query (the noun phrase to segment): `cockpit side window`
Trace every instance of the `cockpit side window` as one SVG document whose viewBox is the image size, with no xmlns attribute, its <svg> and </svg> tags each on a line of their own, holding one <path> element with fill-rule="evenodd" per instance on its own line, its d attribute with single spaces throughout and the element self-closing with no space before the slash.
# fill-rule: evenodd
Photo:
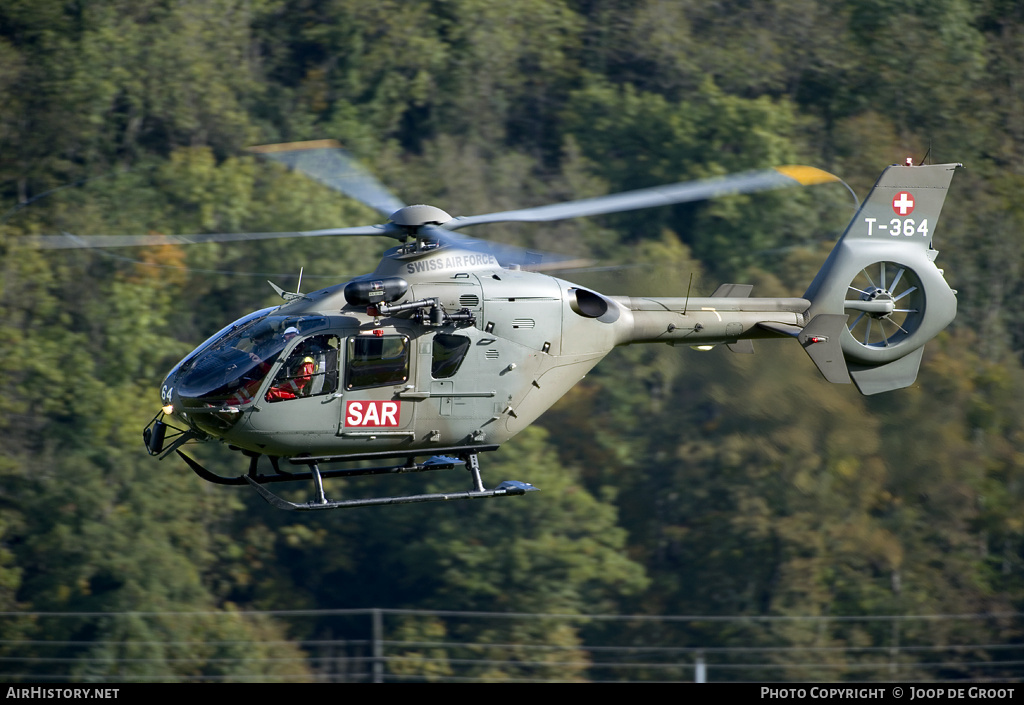
<svg viewBox="0 0 1024 705">
<path fill-rule="evenodd" d="M 440 333 L 434 336 L 432 353 L 431 374 L 434 379 L 442 379 L 454 376 L 463 362 L 470 347 L 471 342 L 469 338 L 464 336 L 445 334 Z"/>
<path fill-rule="evenodd" d="M 273 402 L 332 394 L 338 390 L 338 364 L 340 341 L 336 335 L 319 335 L 310 337 L 300 342 L 293 350 L 279 370 L 265 396 L 268 402 Z"/>
<path fill-rule="evenodd" d="M 346 389 L 350 390 L 405 382 L 409 375 L 409 339 L 405 336 L 357 336 L 348 338 L 346 373 Z"/>
</svg>

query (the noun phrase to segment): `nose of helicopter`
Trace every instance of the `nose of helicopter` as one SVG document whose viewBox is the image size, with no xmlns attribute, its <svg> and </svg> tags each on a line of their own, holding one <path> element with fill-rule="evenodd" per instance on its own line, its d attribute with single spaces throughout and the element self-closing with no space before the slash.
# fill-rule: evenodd
<svg viewBox="0 0 1024 705">
<path fill-rule="evenodd" d="M 175 397 L 176 375 L 177 366 L 175 369 L 165 377 L 161 386 L 160 396 L 161 408 L 162 412 L 166 415 L 173 415 L 176 409 L 180 407 Z"/>
<path fill-rule="evenodd" d="M 219 437 L 233 426 L 242 415 L 239 406 L 251 401 L 251 388 L 258 385 L 261 378 L 256 372 L 254 363 L 247 358 L 243 365 L 237 360 L 227 361 L 213 350 L 191 354 L 168 374 L 161 387 L 161 409 L 164 415 L 206 435 Z"/>
</svg>

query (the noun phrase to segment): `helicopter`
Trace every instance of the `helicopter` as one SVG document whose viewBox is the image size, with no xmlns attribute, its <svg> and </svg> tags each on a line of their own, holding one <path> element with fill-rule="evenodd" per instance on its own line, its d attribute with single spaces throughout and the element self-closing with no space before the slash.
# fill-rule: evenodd
<svg viewBox="0 0 1024 705">
<path fill-rule="evenodd" d="M 828 382 L 853 384 L 866 396 L 906 387 L 915 382 L 926 342 L 950 324 L 956 315 L 956 296 L 935 264 L 933 236 L 952 176 L 960 164 L 894 164 L 885 169 L 801 298 L 754 298 L 751 285 L 723 284 L 709 297 L 612 297 L 530 268 L 532 254 L 458 234 L 461 228 L 499 222 L 546 222 L 700 200 L 721 195 L 841 181 L 813 167 L 790 166 L 499 213 L 454 217 L 434 206 L 404 204 L 333 140 L 251 147 L 252 152 L 302 173 L 368 205 L 389 219 L 383 224 L 300 232 L 151 236 L 40 237 L 40 247 L 112 247 L 144 244 L 218 242 L 269 238 L 377 235 L 397 240 L 372 273 L 307 293 L 289 292 L 271 283 L 285 303 L 244 315 L 202 343 L 168 373 L 160 391 L 161 409 L 142 431 L 147 452 L 162 459 L 174 452 L 203 480 L 225 485 L 250 485 L 268 502 L 279 509 L 305 511 L 375 505 L 517 496 L 538 489 L 523 481 L 506 481 L 486 490 L 477 455 L 495 450 L 541 416 L 617 346 L 654 342 L 705 349 L 722 345 L 734 352 L 753 353 L 753 340 L 794 339 Z M 469 491 L 337 500 L 326 497 L 324 478 L 447 470 L 461 465 L 470 471 L 472 487 Z M 233 477 L 212 472 L 182 450 L 193 443 L 223 443 L 248 458 L 248 472 Z M 313 497 L 305 503 L 290 502 L 267 489 L 270 483 L 312 481 Z"/>
</svg>

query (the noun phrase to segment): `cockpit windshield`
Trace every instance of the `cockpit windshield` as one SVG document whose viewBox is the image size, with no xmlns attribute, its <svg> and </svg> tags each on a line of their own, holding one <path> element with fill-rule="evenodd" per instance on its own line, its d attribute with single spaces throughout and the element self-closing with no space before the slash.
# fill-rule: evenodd
<svg viewBox="0 0 1024 705">
<path fill-rule="evenodd" d="M 251 401 L 282 351 L 293 339 L 327 327 L 329 322 L 324 316 L 284 316 L 264 315 L 245 317 L 205 343 L 180 365 L 181 377 L 178 382 L 178 394 L 184 398 L 199 399 L 208 404 L 243 404 Z"/>
<path fill-rule="evenodd" d="M 253 321 L 260 319 L 279 307 L 270 307 L 249 314 L 228 325 L 209 338 L 180 361 L 167 375 L 168 378 L 172 377 L 181 369 L 188 369 L 197 356 L 213 344 L 229 333 L 240 329 Z"/>
</svg>

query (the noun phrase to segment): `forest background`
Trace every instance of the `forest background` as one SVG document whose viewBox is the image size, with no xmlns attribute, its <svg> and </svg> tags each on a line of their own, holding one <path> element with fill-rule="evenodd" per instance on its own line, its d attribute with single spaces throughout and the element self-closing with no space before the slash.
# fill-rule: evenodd
<svg viewBox="0 0 1024 705">
<path fill-rule="evenodd" d="M 357 626 L 333 615 L 289 623 L 266 611 L 372 607 L 538 613 L 810 617 L 990 614 L 991 620 L 913 622 L 899 638 L 933 645 L 1020 644 L 1024 591 L 1024 284 L 1024 5 L 1014 0 L 524 0 L 512 4 L 483 0 L 1 0 L 0 5 L 0 359 L 0 669 L 6 679 L 309 675 L 300 639 L 359 638 Z M 959 293 L 958 320 L 927 348 L 917 385 L 867 399 L 848 386 L 826 384 L 795 345 L 762 343 L 754 356 L 647 346 L 617 350 L 536 425 L 484 461 L 485 478 L 529 480 L 543 491 L 515 500 L 357 510 L 313 516 L 277 512 L 247 490 L 209 486 L 172 459 L 157 463 L 142 447 L 141 430 L 158 409 L 161 378 L 191 348 L 240 315 L 279 301 L 264 280 L 322 285 L 372 270 L 387 244 L 369 239 L 264 242 L 97 252 L 41 252 L 24 245 L 27 235 L 303 230 L 378 222 L 377 213 L 246 154 L 249 144 L 338 138 L 408 203 L 428 202 L 459 215 L 488 212 L 788 163 L 807 163 L 842 176 L 862 198 L 884 166 L 909 156 L 959 163 L 935 240 L 948 281 Z M 754 283 L 756 296 L 800 296 L 853 212 L 850 196 L 839 185 L 818 187 L 540 227 L 493 225 L 473 235 L 596 259 L 610 268 L 561 274 L 608 294 L 684 296 L 692 272 L 694 294 L 709 295 L 721 281 Z M 781 621 L 705 622 L 653 639 L 678 648 L 775 645 L 835 647 L 831 679 L 864 678 L 845 649 L 891 646 L 890 623 Z M 516 678 L 515 644 L 537 642 L 574 648 L 601 637 L 631 643 L 631 626 L 537 619 L 511 633 L 488 621 L 454 627 L 437 617 L 397 617 L 393 632 L 413 641 L 471 640 L 501 644 L 477 677 Z M 1019 670 L 979 668 L 945 655 L 948 667 L 909 673 L 919 678 L 1019 677 Z M 380 484 L 336 481 L 334 495 L 381 493 Z M 50 620 L 43 613 L 113 613 L 119 618 Z M 434 645 L 433 678 L 450 673 L 444 645 Z M 549 677 L 589 677 L 578 667 L 549 669 Z"/>
</svg>

